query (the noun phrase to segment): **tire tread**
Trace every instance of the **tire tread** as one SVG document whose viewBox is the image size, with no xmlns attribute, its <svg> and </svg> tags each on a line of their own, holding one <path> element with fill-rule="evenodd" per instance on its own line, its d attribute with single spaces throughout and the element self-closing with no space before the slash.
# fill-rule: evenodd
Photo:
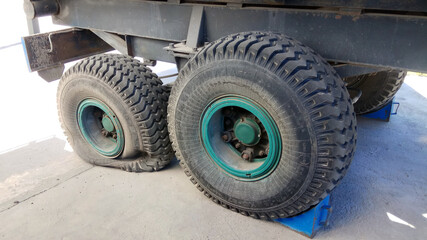
<svg viewBox="0 0 427 240">
<path fill-rule="evenodd" d="M 352 104 L 344 83 L 330 65 L 314 51 L 289 37 L 272 33 L 246 32 L 228 36 L 211 43 L 204 48 L 191 60 L 182 69 L 173 89 L 168 106 L 168 125 L 173 147 L 185 173 L 201 192 L 214 202 L 226 208 L 230 208 L 243 215 L 265 220 L 292 216 L 308 209 L 318 203 L 332 191 L 345 174 L 353 158 L 356 144 L 356 120 Z M 312 180 L 304 194 L 291 204 L 282 208 L 269 211 L 256 211 L 240 208 L 218 198 L 210 191 L 200 184 L 199 180 L 193 176 L 185 161 L 178 145 L 174 117 L 179 96 L 186 83 L 186 76 L 199 67 L 207 62 L 224 59 L 224 57 L 249 61 L 263 66 L 279 76 L 294 88 L 310 113 L 310 116 L 320 116 L 311 118 L 319 143 L 321 139 L 327 139 L 328 144 L 318 144 L 318 151 L 319 161 Z M 306 79 L 299 79 L 299 74 L 302 70 L 313 76 Z M 294 69 L 289 72 L 285 69 Z"/>
<path fill-rule="evenodd" d="M 81 61 L 65 72 L 58 86 L 58 113 L 60 113 L 59 94 L 60 90 L 65 86 L 72 76 L 80 74 L 93 76 L 103 82 L 117 93 L 126 104 L 134 119 L 142 142 L 142 151 L 148 154 L 149 157 L 138 158 L 134 160 L 113 160 L 104 166 L 114 167 L 133 172 L 152 171 L 160 170 L 170 162 L 174 155 L 169 138 L 166 119 L 167 115 L 167 101 L 169 97 L 169 90 L 162 85 L 162 81 L 146 66 L 137 60 L 126 56 L 114 54 L 103 54 L 90 57 Z M 63 129 L 65 129 L 61 114 L 58 115 Z M 69 133 L 64 131 L 66 135 Z"/>
</svg>

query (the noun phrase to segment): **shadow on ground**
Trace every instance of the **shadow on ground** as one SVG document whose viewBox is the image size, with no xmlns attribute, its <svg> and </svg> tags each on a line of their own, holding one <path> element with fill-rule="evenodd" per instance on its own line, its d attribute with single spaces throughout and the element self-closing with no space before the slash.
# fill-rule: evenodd
<svg viewBox="0 0 427 240">
<path fill-rule="evenodd" d="M 397 116 L 392 116 L 391 121 L 387 122 L 358 117 L 358 142 L 356 154 L 349 170 L 340 185 L 333 191 L 332 196 L 333 213 L 330 219 L 330 226 L 318 236 L 323 237 L 350 234 L 355 238 L 380 238 L 386 236 L 393 236 L 397 239 L 418 239 L 426 234 L 427 224 L 422 214 L 427 212 L 427 176 L 424 171 L 427 167 L 426 157 L 427 153 L 427 140 L 426 121 L 427 111 L 424 106 L 427 106 L 427 99 L 405 84 L 395 98 L 401 105 Z M 394 215 L 401 219 L 399 223 L 390 218 L 390 214 Z M 355 235 L 355 227 L 359 232 Z"/>
</svg>

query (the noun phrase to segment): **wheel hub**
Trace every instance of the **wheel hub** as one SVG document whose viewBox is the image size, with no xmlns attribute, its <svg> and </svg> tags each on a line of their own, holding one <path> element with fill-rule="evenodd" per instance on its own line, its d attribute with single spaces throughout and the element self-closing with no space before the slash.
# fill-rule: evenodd
<svg viewBox="0 0 427 240">
<path fill-rule="evenodd" d="M 105 130 L 109 132 L 113 132 L 115 129 L 114 125 L 111 119 L 105 114 L 104 113 L 102 120 L 102 125 Z"/>
<path fill-rule="evenodd" d="M 258 124 L 253 120 L 249 118 L 244 117 L 240 119 L 239 119 L 235 122 L 234 129 L 234 133 L 236 137 L 239 141 L 245 145 L 250 146 L 257 144 L 260 141 L 261 137 L 261 130 Z"/>
<path fill-rule="evenodd" d="M 207 153 L 213 161 L 216 164 L 226 173 L 235 178 L 244 181 L 253 181 L 261 179 L 269 175 L 277 165 L 280 160 L 281 148 L 281 138 L 276 124 L 266 110 L 254 102 L 244 97 L 236 96 L 228 96 L 212 101 L 206 108 L 201 118 L 201 135 L 203 144 Z"/>
<path fill-rule="evenodd" d="M 78 125 L 84 138 L 92 148 L 105 157 L 114 158 L 120 155 L 124 148 L 124 134 L 120 123 L 112 110 L 104 103 L 95 99 L 85 99 L 80 103 L 77 111 L 78 119 Z"/>
</svg>

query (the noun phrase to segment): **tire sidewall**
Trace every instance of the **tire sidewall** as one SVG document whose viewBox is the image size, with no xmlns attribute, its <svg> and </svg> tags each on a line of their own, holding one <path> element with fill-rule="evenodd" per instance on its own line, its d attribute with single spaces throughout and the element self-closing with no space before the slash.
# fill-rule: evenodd
<svg viewBox="0 0 427 240">
<path fill-rule="evenodd" d="M 131 118 L 132 114 L 129 109 L 117 93 L 108 85 L 99 79 L 93 76 L 85 74 L 75 74 L 63 79 L 64 83 L 62 87 L 59 91 L 59 109 L 65 132 L 69 139 L 69 141 L 73 148 L 80 157 L 96 165 L 114 165 L 114 161 L 133 160 L 139 153 L 142 148 L 138 134 L 132 129 L 137 129 L 134 120 Z M 80 130 L 77 119 L 77 113 L 79 105 L 83 100 L 91 98 L 100 101 L 107 105 L 114 113 L 117 117 L 123 129 L 124 139 L 124 148 L 121 154 L 114 159 L 103 156 L 92 147 L 83 136 Z"/>
<path fill-rule="evenodd" d="M 262 211 L 279 209 L 290 204 L 298 199 L 306 190 L 314 175 L 317 152 L 316 139 L 309 114 L 298 95 L 281 79 L 264 68 L 253 63 L 234 59 L 226 59 L 204 64 L 186 75 L 186 85 L 180 89 L 179 98 L 175 107 L 175 120 L 176 136 L 181 154 L 192 174 L 205 189 L 212 195 L 231 206 L 252 211 Z M 271 116 L 278 126 L 282 142 L 281 159 L 274 171 L 265 178 L 255 181 L 247 182 L 235 179 L 222 171 L 210 158 L 205 151 L 201 141 L 199 121 L 205 107 L 214 99 L 226 94 L 245 96 L 264 108 Z"/>
<path fill-rule="evenodd" d="M 354 105 L 354 109 L 356 113 L 360 115 L 374 112 L 382 108 L 390 102 L 400 88 L 403 83 L 403 80 L 406 74 L 407 73 L 400 71 L 392 70 L 390 71 L 382 71 L 349 78 L 345 80 L 349 82 L 348 87 L 350 89 L 356 89 L 361 91 L 362 95 Z"/>
</svg>

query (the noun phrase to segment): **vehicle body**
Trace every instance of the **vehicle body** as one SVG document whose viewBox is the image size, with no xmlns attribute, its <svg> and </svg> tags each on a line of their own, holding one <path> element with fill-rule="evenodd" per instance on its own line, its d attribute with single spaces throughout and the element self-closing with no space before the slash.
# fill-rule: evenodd
<svg viewBox="0 0 427 240">
<path fill-rule="evenodd" d="M 427 72 L 427 2 L 419 0 L 404 2 L 395 0 L 373 1 L 343 0 L 339 1 L 219 0 L 120 1 L 116 0 L 42 0 L 24 2 L 29 20 L 51 14 L 54 23 L 72 27 L 71 29 L 39 34 L 23 38 L 29 68 L 49 81 L 58 79 L 63 75 L 64 63 L 115 49 L 126 56 L 144 58 L 143 65 L 130 57 L 101 55 L 85 59 L 62 77 L 58 102 L 64 129 L 70 129 L 69 138 L 79 155 L 87 161 L 100 165 L 117 167 L 130 171 L 158 170 L 165 166 L 172 156 L 170 137 L 175 152 L 191 181 L 213 201 L 241 214 L 263 219 L 271 219 L 290 216 L 303 212 L 323 199 L 343 177 L 353 157 L 356 143 L 356 115 L 375 110 L 388 103 L 402 84 L 406 71 Z M 176 63 L 179 73 L 177 83 L 161 88 L 161 81 L 145 67 L 157 61 Z M 88 91 L 89 86 L 98 85 L 100 90 Z M 74 98 L 81 92 L 85 92 L 86 97 Z M 132 152 L 140 145 L 142 153 Z M 101 135 L 113 141 L 113 145 L 103 139 Z M 126 116 L 135 116 L 134 121 L 128 120 Z M 156 87 L 144 90 L 144 85 Z M 166 114 L 168 118 L 168 133 L 166 129 Z M 93 124 L 99 116 L 99 125 Z M 85 82 L 83 75 L 92 80 Z M 173 93 L 168 101 L 170 88 Z M 127 79 L 127 85 L 120 86 Z"/>
</svg>

